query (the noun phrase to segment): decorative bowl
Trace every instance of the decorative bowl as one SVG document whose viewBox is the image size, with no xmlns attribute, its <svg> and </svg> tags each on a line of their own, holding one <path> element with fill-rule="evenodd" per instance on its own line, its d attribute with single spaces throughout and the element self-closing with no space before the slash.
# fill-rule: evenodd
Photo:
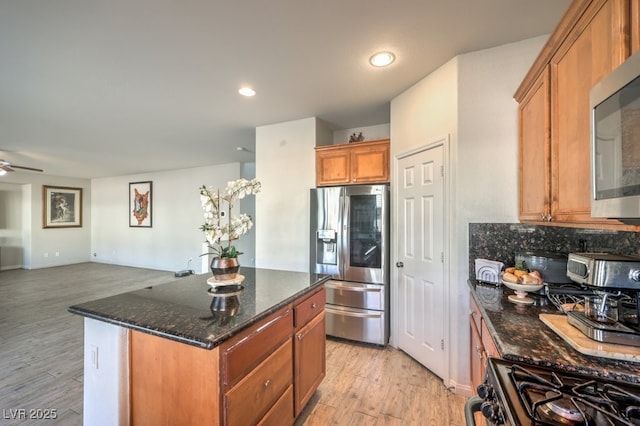
<svg viewBox="0 0 640 426">
<path fill-rule="evenodd" d="M 508 296 L 508 300 L 513 303 L 517 304 L 526 305 L 530 305 L 534 303 L 534 300 L 528 297 L 527 296 L 527 292 L 535 292 L 540 290 L 545 284 L 519 284 L 506 281 L 502 280 L 503 284 L 514 291 L 515 295 Z"/>
<path fill-rule="evenodd" d="M 514 283 L 503 280 L 502 279 L 502 283 L 509 288 L 513 290 L 517 293 L 520 292 L 535 292 L 540 290 L 545 284 L 522 284 Z"/>
</svg>

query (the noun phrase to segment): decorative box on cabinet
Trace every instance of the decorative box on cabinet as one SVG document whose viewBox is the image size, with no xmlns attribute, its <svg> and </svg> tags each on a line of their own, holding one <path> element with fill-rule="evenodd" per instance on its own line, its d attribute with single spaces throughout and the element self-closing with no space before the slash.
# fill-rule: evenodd
<svg viewBox="0 0 640 426">
<path fill-rule="evenodd" d="M 630 14 L 638 13 L 637 7 L 631 8 L 629 0 L 575 0 L 552 34 L 514 96 L 519 103 L 520 147 L 520 221 L 553 222 L 558 225 L 616 228 L 628 227 L 615 220 L 595 219 L 591 217 L 590 130 L 589 94 L 591 87 L 620 64 L 629 56 Z"/>
<path fill-rule="evenodd" d="M 389 139 L 382 140 L 316 147 L 316 186 L 328 186 L 375 183 L 389 183 L 390 165 L 390 143 Z"/>
</svg>

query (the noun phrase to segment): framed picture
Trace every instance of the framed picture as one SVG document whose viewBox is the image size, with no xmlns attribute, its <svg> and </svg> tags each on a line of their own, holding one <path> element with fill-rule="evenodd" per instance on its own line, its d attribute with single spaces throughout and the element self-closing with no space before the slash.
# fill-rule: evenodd
<svg viewBox="0 0 640 426">
<path fill-rule="evenodd" d="M 82 188 L 60 187 L 43 185 L 43 228 L 55 228 L 82 227 Z"/>
<path fill-rule="evenodd" d="M 150 180 L 145 182 L 134 182 L 129 184 L 129 227 L 152 227 L 152 183 Z"/>
</svg>

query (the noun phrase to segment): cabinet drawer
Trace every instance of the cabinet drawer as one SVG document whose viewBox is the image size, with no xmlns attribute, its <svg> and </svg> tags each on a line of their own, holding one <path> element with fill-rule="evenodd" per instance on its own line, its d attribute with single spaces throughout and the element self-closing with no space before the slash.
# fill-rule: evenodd
<svg viewBox="0 0 640 426">
<path fill-rule="evenodd" d="M 278 400 L 283 393 L 293 383 L 293 369 L 292 340 L 290 339 L 281 345 L 269 356 L 225 395 L 224 400 L 225 416 L 225 424 L 234 426 L 241 425 L 255 425 Z"/>
<path fill-rule="evenodd" d="M 291 308 L 287 307 L 271 315 L 271 316 L 231 339 L 223 345 L 221 360 L 221 378 L 223 385 L 229 387 L 253 368 L 264 359 L 265 355 L 270 353 L 286 339 L 290 337 L 293 331 L 293 317 Z"/>
<path fill-rule="evenodd" d="M 258 424 L 258 426 L 280 426 L 293 424 L 294 420 L 293 409 L 293 386 L 289 386 L 285 392 L 281 397 Z"/>
<path fill-rule="evenodd" d="M 294 307 L 295 328 L 297 329 L 301 327 L 314 317 L 324 310 L 326 297 L 326 291 L 325 293 L 324 285 L 320 290 L 299 304 Z"/>
</svg>

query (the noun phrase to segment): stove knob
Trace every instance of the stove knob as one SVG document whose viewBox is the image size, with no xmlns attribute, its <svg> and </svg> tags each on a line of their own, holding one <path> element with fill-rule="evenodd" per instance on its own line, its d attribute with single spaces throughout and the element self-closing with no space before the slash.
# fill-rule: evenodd
<svg viewBox="0 0 640 426">
<path fill-rule="evenodd" d="M 638 282 L 640 281 L 640 270 L 636 269 L 634 269 L 629 272 L 629 276 L 631 280 Z"/>
<path fill-rule="evenodd" d="M 497 414 L 498 416 L 499 410 L 497 404 L 494 402 L 484 402 L 481 406 L 481 411 L 485 418 L 492 421 L 493 420 L 497 419 Z"/>
<path fill-rule="evenodd" d="M 486 383 L 482 384 L 480 384 L 477 388 L 477 392 L 478 396 L 485 400 L 490 399 L 492 398 L 493 394 L 493 390 L 492 386 Z"/>
</svg>

